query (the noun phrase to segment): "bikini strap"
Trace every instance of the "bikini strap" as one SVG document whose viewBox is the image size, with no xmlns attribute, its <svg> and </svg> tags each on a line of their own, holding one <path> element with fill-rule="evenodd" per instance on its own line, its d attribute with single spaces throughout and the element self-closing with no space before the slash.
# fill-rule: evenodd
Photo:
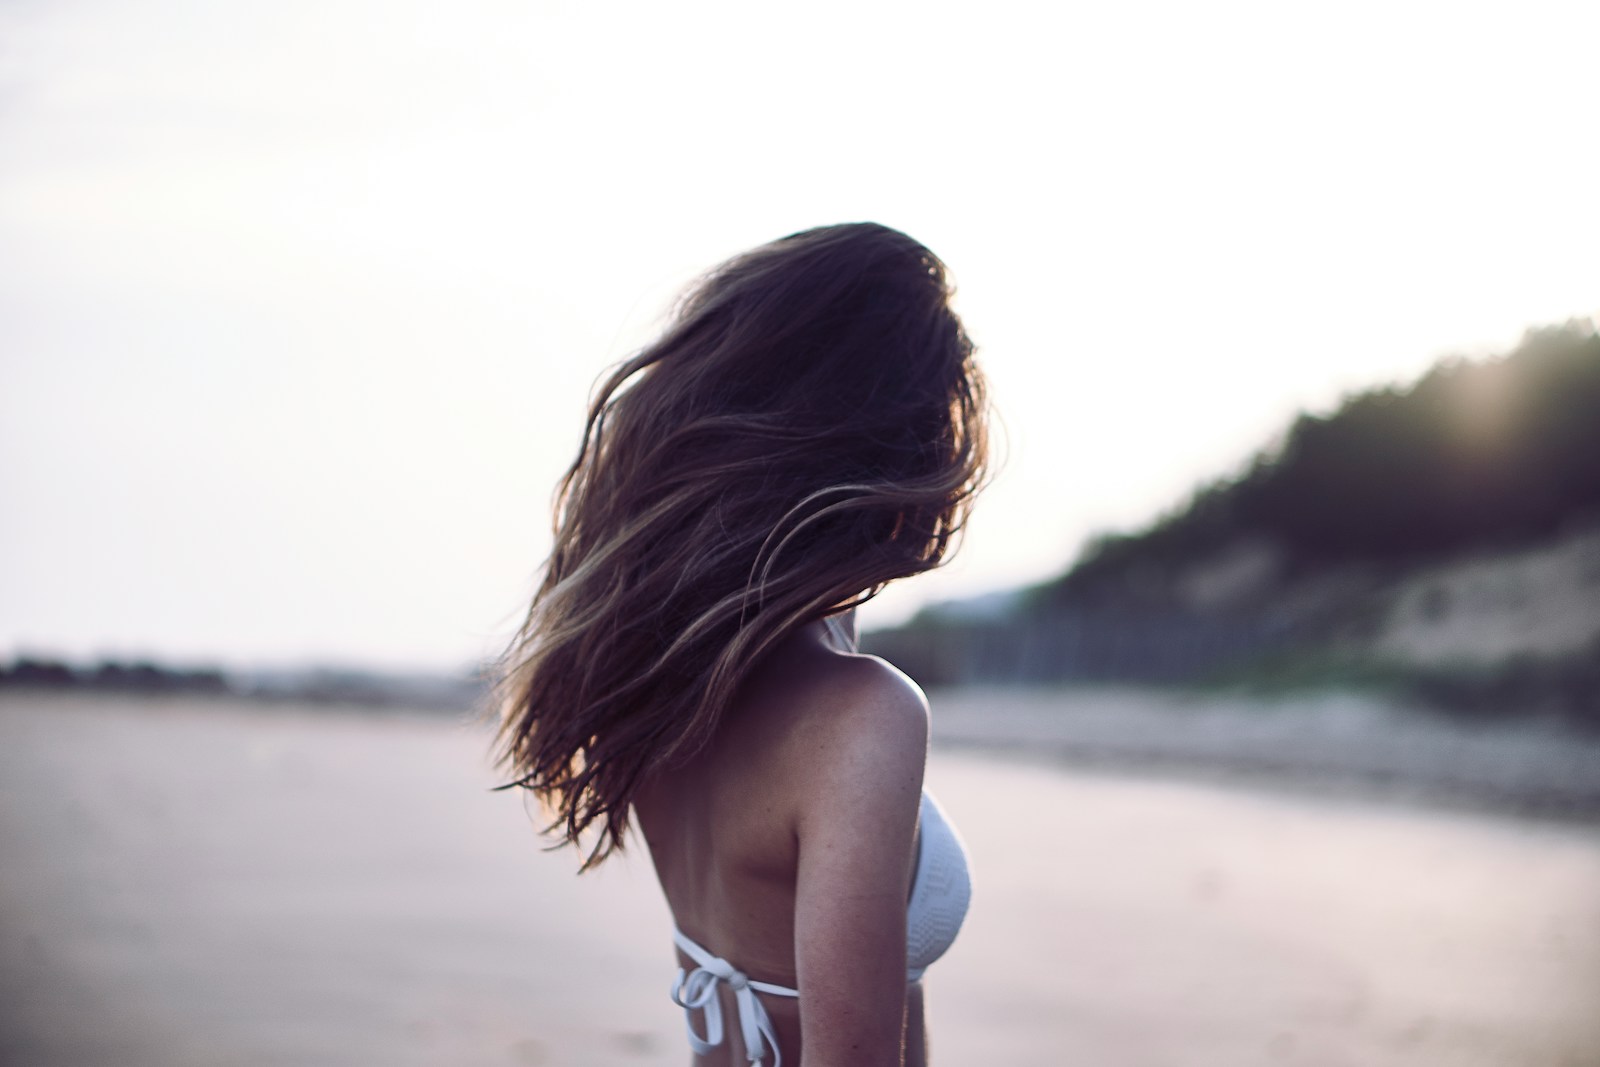
<svg viewBox="0 0 1600 1067">
<path fill-rule="evenodd" d="M 672 1001 L 685 1010 L 688 1039 L 694 1053 L 705 1054 L 723 1042 L 722 1007 L 717 987 L 719 982 L 726 982 L 734 993 L 744 1047 L 751 1066 L 762 1067 L 767 1047 L 773 1051 L 773 1067 L 782 1067 L 781 1053 L 771 1021 L 756 992 L 798 998 L 799 990 L 753 980 L 723 959 L 715 956 L 675 928 L 674 943 L 698 965 L 693 971 L 678 970 L 671 992 Z M 695 1032 L 693 1013 L 701 1010 L 705 1020 L 705 1036 Z"/>
</svg>

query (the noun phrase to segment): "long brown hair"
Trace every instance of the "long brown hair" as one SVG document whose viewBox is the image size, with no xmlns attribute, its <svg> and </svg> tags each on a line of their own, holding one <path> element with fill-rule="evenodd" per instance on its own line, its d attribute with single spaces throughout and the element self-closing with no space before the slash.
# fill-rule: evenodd
<svg viewBox="0 0 1600 1067">
<path fill-rule="evenodd" d="M 970 342 L 952 308 L 944 263 L 910 237 L 878 224 L 857 223 L 810 229 L 757 248 L 716 268 L 687 293 L 664 336 L 608 374 L 591 405 L 582 446 L 556 493 L 554 544 L 528 615 L 500 663 L 498 761 L 555 814 L 547 829 L 571 844 L 596 821 L 604 827 L 584 869 L 622 847 L 631 798 L 645 775 L 693 755 L 707 741 L 752 663 L 799 626 L 869 599 L 890 582 L 940 565 L 986 472 L 985 394 Z"/>
</svg>

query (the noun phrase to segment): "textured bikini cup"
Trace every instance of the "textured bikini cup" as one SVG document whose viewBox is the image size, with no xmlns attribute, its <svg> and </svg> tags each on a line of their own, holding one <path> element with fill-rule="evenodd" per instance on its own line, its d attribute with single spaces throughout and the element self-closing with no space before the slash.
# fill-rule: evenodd
<svg viewBox="0 0 1600 1067">
<path fill-rule="evenodd" d="M 961 928 L 970 903 L 971 883 L 966 852 L 959 837 L 932 796 L 924 790 L 922 795 L 919 857 L 908 907 L 907 958 L 909 980 L 919 979 L 927 967 L 947 951 Z"/>
</svg>

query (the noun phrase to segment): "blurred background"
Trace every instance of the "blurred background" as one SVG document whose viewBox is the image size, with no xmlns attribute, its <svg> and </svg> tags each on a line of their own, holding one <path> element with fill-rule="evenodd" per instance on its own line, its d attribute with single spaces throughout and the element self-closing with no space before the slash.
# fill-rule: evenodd
<svg viewBox="0 0 1600 1067">
<path fill-rule="evenodd" d="M 1600 271 L 1592 56 L 1600 15 L 1592 4 L 1098 5 L 809 5 L 802 13 L 742 4 L 20 2 L 0 6 L 0 920 L 0 1063 L 681 1062 L 660 901 L 638 862 L 573 889 L 567 855 L 543 855 L 513 799 L 485 794 L 480 673 L 519 620 L 549 540 L 549 492 L 575 450 L 593 380 L 652 336 L 683 285 L 730 254 L 808 225 L 868 218 L 906 230 L 949 262 L 1002 422 L 1004 464 L 947 569 L 891 589 L 862 612 L 867 644 L 929 687 L 936 721 L 931 779 L 979 858 L 979 908 L 933 998 L 935 1043 L 961 1055 L 1077 1055 L 1140 1063 L 1595 1064 L 1600 1035 Z"/>
</svg>

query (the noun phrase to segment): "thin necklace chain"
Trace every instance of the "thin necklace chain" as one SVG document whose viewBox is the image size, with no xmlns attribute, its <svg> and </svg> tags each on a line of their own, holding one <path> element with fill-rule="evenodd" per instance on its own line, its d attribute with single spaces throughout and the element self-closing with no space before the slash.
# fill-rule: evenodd
<svg viewBox="0 0 1600 1067">
<path fill-rule="evenodd" d="M 826 616 L 823 621 L 825 628 L 842 651 L 853 653 L 858 652 L 858 643 L 852 639 L 848 631 L 836 616 Z"/>
</svg>

